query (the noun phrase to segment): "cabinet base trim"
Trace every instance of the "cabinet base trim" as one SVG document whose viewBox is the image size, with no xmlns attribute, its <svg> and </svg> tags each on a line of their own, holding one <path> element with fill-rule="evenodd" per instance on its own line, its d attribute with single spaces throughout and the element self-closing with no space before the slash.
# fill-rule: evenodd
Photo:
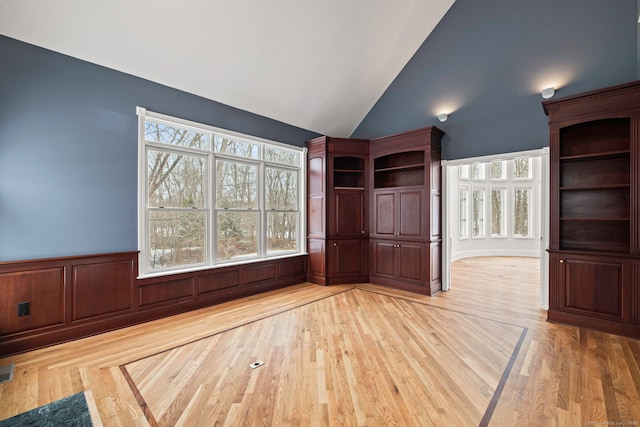
<svg viewBox="0 0 640 427">
<path fill-rule="evenodd" d="M 636 325 L 605 320 L 563 312 L 561 311 L 550 309 L 547 314 L 547 320 L 551 322 L 563 323 L 569 326 L 590 329 L 602 332 L 625 336 L 636 339 L 640 339 L 640 325 Z"/>
</svg>

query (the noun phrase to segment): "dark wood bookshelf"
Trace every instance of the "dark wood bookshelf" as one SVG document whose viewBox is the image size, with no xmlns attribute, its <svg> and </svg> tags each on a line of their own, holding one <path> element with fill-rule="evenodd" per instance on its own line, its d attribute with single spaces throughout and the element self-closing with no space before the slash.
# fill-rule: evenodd
<svg viewBox="0 0 640 427">
<path fill-rule="evenodd" d="M 640 81 L 587 93 L 543 102 L 544 111 L 549 115 L 550 143 L 550 192 L 549 301 L 548 319 L 640 338 L 640 192 L 640 159 L 638 134 L 640 130 Z"/>
</svg>

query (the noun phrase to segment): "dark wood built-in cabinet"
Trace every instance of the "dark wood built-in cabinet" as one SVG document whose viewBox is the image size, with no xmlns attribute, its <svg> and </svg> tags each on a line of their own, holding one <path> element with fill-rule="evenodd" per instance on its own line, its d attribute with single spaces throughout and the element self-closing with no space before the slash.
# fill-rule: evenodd
<svg viewBox="0 0 640 427">
<path fill-rule="evenodd" d="M 443 132 L 434 127 L 430 127 L 372 140 L 363 140 L 322 137 L 308 141 L 308 227 L 309 281 L 320 284 L 371 282 L 430 295 L 441 289 L 440 268 L 441 235 L 440 226 L 440 159 L 440 142 Z"/>
<path fill-rule="evenodd" d="M 369 143 L 365 140 L 323 137 L 307 141 L 308 149 L 308 223 L 309 281 L 322 285 L 364 282 L 368 281 L 368 222 L 367 209 L 368 193 L 367 179 Z"/>
<path fill-rule="evenodd" d="M 372 168 L 369 178 L 373 184 L 371 210 L 371 241 L 372 261 L 370 271 L 371 282 L 429 295 L 441 290 L 440 262 L 441 240 L 440 220 L 441 208 L 441 140 L 443 132 L 433 126 L 387 137 L 372 140 L 370 150 Z"/>
<path fill-rule="evenodd" d="M 640 186 L 638 133 L 640 117 L 640 81 L 542 103 L 545 111 L 549 115 L 550 137 L 551 190 L 550 243 L 550 295 L 548 319 L 640 338 L 638 268 L 640 260 L 640 212 L 638 208 Z"/>
</svg>

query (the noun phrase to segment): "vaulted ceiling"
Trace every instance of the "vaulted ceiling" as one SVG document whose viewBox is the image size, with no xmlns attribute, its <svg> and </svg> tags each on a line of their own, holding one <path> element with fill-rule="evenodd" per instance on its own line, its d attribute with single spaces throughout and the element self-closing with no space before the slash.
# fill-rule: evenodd
<svg viewBox="0 0 640 427">
<path fill-rule="evenodd" d="M 349 136 L 366 115 L 455 1 L 451 0 L 164 0 L 0 0 L 0 34 L 133 75 L 312 131 L 332 136 Z"/>
</svg>

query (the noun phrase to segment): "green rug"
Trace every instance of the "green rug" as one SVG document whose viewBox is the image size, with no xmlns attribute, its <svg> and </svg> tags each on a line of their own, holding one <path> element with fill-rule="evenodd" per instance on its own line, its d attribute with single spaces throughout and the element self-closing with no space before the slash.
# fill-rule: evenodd
<svg viewBox="0 0 640 427">
<path fill-rule="evenodd" d="M 92 427 L 92 423 L 84 392 L 82 392 L 59 400 L 13 417 L 0 421 L 0 427 L 23 427 L 34 426 L 41 427 L 58 427 L 62 426 L 67 427 Z"/>
</svg>

